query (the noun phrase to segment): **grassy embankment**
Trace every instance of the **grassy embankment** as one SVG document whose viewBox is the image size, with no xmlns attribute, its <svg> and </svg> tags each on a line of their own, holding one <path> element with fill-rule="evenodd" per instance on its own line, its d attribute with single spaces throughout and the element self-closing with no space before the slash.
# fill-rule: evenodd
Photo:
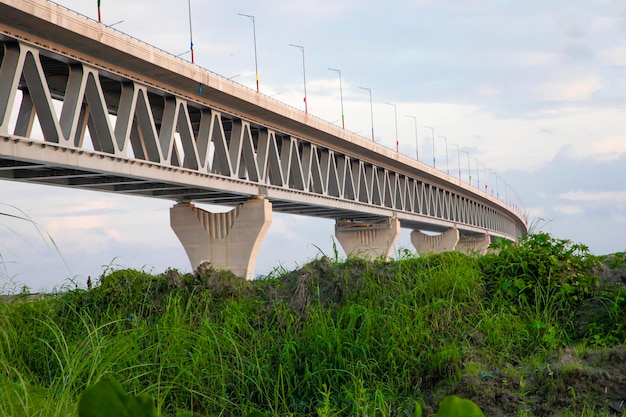
<svg viewBox="0 0 626 417">
<path fill-rule="evenodd" d="M 105 375 L 113 375 L 128 392 L 150 394 L 161 414 L 168 416 L 183 411 L 206 415 L 240 416 L 257 409 L 272 415 L 351 416 L 411 416 L 417 400 L 431 412 L 445 395 L 456 394 L 476 401 L 487 415 L 545 416 L 549 415 L 626 416 L 619 402 L 626 397 L 626 362 L 626 286 L 621 279 L 597 280 L 599 259 L 589 254 L 586 247 L 535 233 L 516 246 L 502 244 L 498 253 L 479 256 L 447 253 L 416 258 L 409 254 L 393 262 L 367 262 L 353 257 L 341 262 L 323 256 L 300 269 L 249 282 L 215 271 L 180 276 L 175 270 L 156 276 L 133 270 L 107 271 L 92 290 L 79 289 L 30 301 L 0 302 L 0 416 L 75 416 L 79 393 Z M 624 253 L 605 258 L 605 275 L 615 278 L 626 266 Z M 604 374 L 595 370 L 606 365 Z"/>
</svg>

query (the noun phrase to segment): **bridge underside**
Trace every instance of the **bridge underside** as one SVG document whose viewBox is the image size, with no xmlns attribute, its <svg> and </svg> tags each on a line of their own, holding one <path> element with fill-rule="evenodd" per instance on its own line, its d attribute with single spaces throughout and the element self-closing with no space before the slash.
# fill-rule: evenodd
<svg viewBox="0 0 626 417">
<path fill-rule="evenodd" d="M 67 149 L 42 141 L 19 138 L 0 137 L 0 179 L 87 190 L 156 198 L 174 201 L 233 206 L 241 205 L 255 196 L 262 196 L 272 203 L 272 211 L 291 214 L 320 217 L 335 220 L 345 220 L 357 223 L 376 224 L 392 217 L 398 218 L 402 228 L 440 233 L 450 229 L 451 222 L 385 208 L 378 208 L 365 204 L 359 206 L 341 199 L 317 195 L 266 185 L 251 184 L 246 181 L 207 174 L 201 174 L 178 168 L 164 167 L 145 161 L 124 159 L 88 150 Z M 459 225 L 464 235 L 480 236 L 485 232 L 484 228 Z M 492 236 L 507 238 L 505 234 L 491 232 Z M 60 165 L 63 160 L 69 165 Z"/>
<path fill-rule="evenodd" d="M 149 162 L 123 159 L 92 151 L 68 149 L 44 142 L 16 138 L 0 137 L 0 177 L 8 180 L 79 189 L 157 198 L 180 202 L 171 209 L 172 226 L 188 254 L 193 269 L 207 260 L 217 267 L 231 270 L 238 275 L 253 279 L 256 256 L 262 240 L 270 225 L 272 211 L 327 218 L 336 220 L 335 234 L 346 253 L 370 258 L 389 257 L 399 236 L 400 227 L 408 228 L 423 237 L 421 244 L 411 237 L 419 253 L 437 252 L 457 249 L 457 242 L 487 239 L 487 245 L 492 237 L 482 229 L 468 230 L 467 226 L 461 233 L 443 222 L 439 225 L 427 218 L 421 220 L 417 216 L 364 206 L 362 212 L 355 211 L 355 206 L 335 198 L 302 194 L 299 199 L 294 199 L 295 190 L 285 190 L 277 187 L 252 185 L 243 181 L 163 167 Z M 231 212 L 212 214 L 196 208 L 190 202 L 225 205 L 236 207 Z M 238 215 L 250 212 L 251 202 L 266 201 L 259 215 Z M 466 252 L 486 250 L 486 245 L 479 248 L 470 245 Z M 425 235 L 420 230 L 442 233 L 438 235 Z M 45 155 L 49 161 L 35 160 Z M 450 241 L 451 231 L 455 237 Z M 68 166 L 60 165 L 63 160 Z"/>
</svg>

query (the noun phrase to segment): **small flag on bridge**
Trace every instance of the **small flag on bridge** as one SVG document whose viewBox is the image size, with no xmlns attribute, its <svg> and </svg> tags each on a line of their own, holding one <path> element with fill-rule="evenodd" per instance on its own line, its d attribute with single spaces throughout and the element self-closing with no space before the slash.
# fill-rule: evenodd
<svg viewBox="0 0 626 417">
<path fill-rule="evenodd" d="M 97 3 L 98 22 L 101 23 L 101 9 L 100 11 L 101 4 L 101 0 L 98 0 Z"/>
</svg>

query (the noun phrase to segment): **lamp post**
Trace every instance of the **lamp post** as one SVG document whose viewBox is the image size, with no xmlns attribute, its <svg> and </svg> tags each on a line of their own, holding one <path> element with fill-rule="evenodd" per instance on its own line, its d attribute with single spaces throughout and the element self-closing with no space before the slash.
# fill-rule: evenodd
<svg viewBox="0 0 626 417">
<path fill-rule="evenodd" d="M 498 180 L 499 178 L 498 174 L 494 171 L 495 178 L 496 190 L 496 198 L 500 201 L 501 201 L 499 193 L 499 184 Z"/>
<path fill-rule="evenodd" d="M 471 158 L 474 159 L 476 161 L 477 179 L 477 187 L 479 191 L 480 189 L 480 184 L 479 167 L 479 162 L 477 158 Z"/>
<path fill-rule="evenodd" d="M 472 177 L 471 173 L 470 160 L 469 152 L 467 151 L 460 151 L 467 155 L 468 169 L 468 183 L 471 187 L 472 181 Z"/>
<path fill-rule="evenodd" d="M 256 87 L 258 93 L 259 91 L 259 80 L 258 65 L 257 56 L 256 35 L 255 22 L 255 18 L 253 15 L 249 15 L 240 13 L 237 13 L 241 16 L 247 17 L 251 19 L 253 27 L 253 37 L 254 45 L 255 67 L 255 75 Z"/>
<path fill-rule="evenodd" d="M 436 168 L 435 146 L 435 141 L 434 128 L 429 126 L 423 126 L 426 128 L 431 130 L 432 136 L 433 157 L 433 168 Z"/>
<path fill-rule="evenodd" d="M 374 131 L 373 120 L 373 111 L 372 96 L 372 92 L 370 88 L 362 87 L 357 87 L 364 90 L 365 90 L 369 92 L 370 103 L 371 123 L 371 127 L 372 141 L 375 141 Z"/>
<path fill-rule="evenodd" d="M 486 172 L 486 167 L 484 163 L 480 163 L 483 167 L 483 171 L 484 177 L 483 175 L 484 181 L 485 194 L 486 192 L 487 194 L 488 186 Z"/>
<path fill-rule="evenodd" d="M 462 180 L 461 175 L 461 171 L 460 152 L 460 146 L 454 143 L 450 143 L 453 145 L 457 147 L 457 153 L 458 171 L 458 177 L 460 182 Z"/>
<path fill-rule="evenodd" d="M 303 74 L 304 86 L 304 97 L 305 113 L 308 114 L 307 98 L 306 87 L 306 80 L 305 65 L 305 61 L 304 46 L 292 44 L 289 44 L 290 46 L 295 47 L 300 49 L 302 53 Z"/>
<path fill-rule="evenodd" d="M 340 69 L 328 68 L 329 70 L 337 72 L 339 77 L 340 89 L 341 112 L 341 114 L 342 128 L 345 129 L 345 123 L 344 112 L 343 101 L 342 84 L 341 73 Z"/>
<path fill-rule="evenodd" d="M 396 149 L 397 154 L 399 151 L 398 131 L 397 126 L 397 109 L 396 104 L 387 102 L 385 103 L 394 107 L 395 127 L 395 131 Z"/>
<path fill-rule="evenodd" d="M 450 174 L 449 167 L 448 149 L 447 142 L 447 137 L 443 136 L 439 136 L 439 137 L 444 139 L 445 143 L 446 159 L 446 170 L 448 175 Z"/>
<path fill-rule="evenodd" d="M 493 184 L 495 183 L 494 178 L 495 172 L 489 168 L 486 169 L 490 172 L 490 179 L 492 182 L 491 191 L 491 195 L 494 196 L 494 186 Z"/>
<path fill-rule="evenodd" d="M 505 185 L 505 204 L 508 206 L 510 206 L 509 202 L 509 198 L 508 194 L 509 184 L 505 181 L 503 181 Z"/>
<path fill-rule="evenodd" d="M 194 55 L 192 29 L 191 8 L 191 0 L 188 0 L 188 8 L 189 22 L 190 42 L 191 62 L 191 63 L 195 63 Z"/>
<path fill-rule="evenodd" d="M 416 161 L 420 162 L 419 161 L 419 157 L 418 142 L 418 134 L 417 119 L 415 116 L 407 115 L 407 117 L 411 118 L 414 120 L 415 132 L 415 139 L 416 157 Z"/>
</svg>

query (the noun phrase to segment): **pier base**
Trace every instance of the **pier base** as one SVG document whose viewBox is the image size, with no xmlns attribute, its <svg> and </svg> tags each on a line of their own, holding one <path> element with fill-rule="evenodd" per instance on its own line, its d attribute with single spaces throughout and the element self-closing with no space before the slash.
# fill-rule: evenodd
<svg viewBox="0 0 626 417">
<path fill-rule="evenodd" d="M 369 259 L 375 259 L 380 257 L 389 258 L 393 250 L 394 246 L 400 235 L 400 221 L 396 218 L 385 219 L 385 222 L 380 224 L 368 224 L 347 222 L 344 220 L 337 220 L 335 228 L 335 236 L 347 255 L 354 255 Z"/>
<path fill-rule="evenodd" d="M 197 208 L 191 203 L 178 203 L 170 209 L 170 223 L 172 228 L 182 244 L 189 258 L 192 268 L 196 268 L 204 262 L 208 261 L 217 269 L 226 269 L 231 271 L 236 275 L 254 279 L 254 271 L 257 257 L 262 241 L 270 226 L 272 218 L 272 210 L 271 203 L 263 198 L 259 197 L 251 200 L 226 213 L 213 213 Z"/>
<path fill-rule="evenodd" d="M 484 234 L 468 236 L 461 236 L 461 237 L 455 249 L 463 253 L 474 253 L 485 254 L 491 242 L 490 234 L 485 233 Z"/>
<path fill-rule="evenodd" d="M 457 228 L 452 228 L 438 235 L 428 235 L 418 230 L 413 231 L 411 234 L 411 241 L 418 254 L 438 253 L 455 250 L 460 236 Z"/>
</svg>

